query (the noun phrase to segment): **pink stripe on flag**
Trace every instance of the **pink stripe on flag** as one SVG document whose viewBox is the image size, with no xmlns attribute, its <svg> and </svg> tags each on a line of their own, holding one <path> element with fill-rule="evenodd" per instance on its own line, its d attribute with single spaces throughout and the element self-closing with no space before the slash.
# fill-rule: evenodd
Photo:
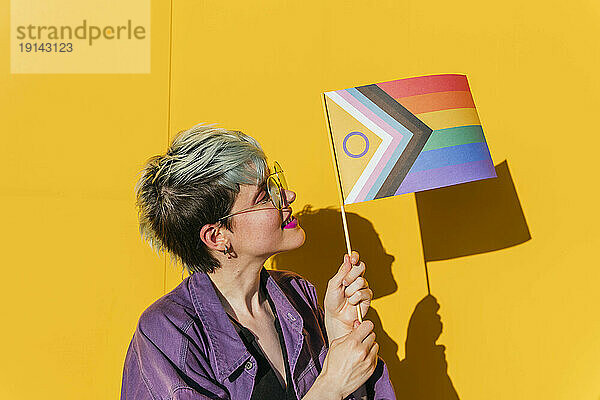
<svg viewBox="0 0 600 400">
<path fill-rule="evenodd" d="M 363 201 L 366 196 L 385 166 L 389 161 L 397 147 L 404 137 L 404 135 L 389 125 L 367 107 L 345 90 L 335 91 L 352 105 L 366 117 L 378 126 L 392 137 L 392 141 L 385 151 L 378 163 L 360 191 L 355 201 Z"/>
<path fill-rule="evenodd" d="M 400 98 L 437 92 L 458 91 L 470 91 L 466 76 L 455 74 L 445 74 L 441 75 L 434 75 L 411 78 L 397 80 L 379 83 L 375 84 L 396 100 Z"/>
</svg>

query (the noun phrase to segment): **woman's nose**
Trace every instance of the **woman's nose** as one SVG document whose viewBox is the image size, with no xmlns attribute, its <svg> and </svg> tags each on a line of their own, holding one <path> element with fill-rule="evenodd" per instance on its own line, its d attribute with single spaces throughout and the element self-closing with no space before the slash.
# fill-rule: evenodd
<svg viewBox="0 0 600 400">
<path fill-rule="evenodd" d="M 286 197 L 286 203 L 289 204 L 293 203 L 296 197 L 296 195 L 294 191 L 288 189 L 284 189 L 285 199 Z"/>
</svg>

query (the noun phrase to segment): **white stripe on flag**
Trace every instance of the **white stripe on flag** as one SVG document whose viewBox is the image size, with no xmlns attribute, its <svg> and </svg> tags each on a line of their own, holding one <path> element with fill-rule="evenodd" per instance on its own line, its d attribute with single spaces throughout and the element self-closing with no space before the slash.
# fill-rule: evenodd
<svg viewBox="0 0 600 400">
<path fill-rule="evenodd" d="M 328 97 L 366 127 L 382 139 L 382 142 L 379 146 L 350 192 L 346 196 L 343 203 L 348 204 L 354 202 L 360 192 L 382 157 L 385 151 L 389 146 L 394 138 L 369 119 L 365 117 L 362 113 L 344 99 L 337 93 L 333 91 L 325 93 Z"/>
</svg>

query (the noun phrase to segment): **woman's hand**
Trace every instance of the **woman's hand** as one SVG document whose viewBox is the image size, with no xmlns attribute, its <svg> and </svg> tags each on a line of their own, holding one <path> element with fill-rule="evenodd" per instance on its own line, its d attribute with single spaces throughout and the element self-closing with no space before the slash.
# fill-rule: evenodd
<svg viewBox="0 0 600 400">
<path fill-rule="evenodd" d="M 355 330 L 348 334 L 332 341 L 327 355 L 325 359 L 321 373 L 317 379 L 327 387 L 330 393 L 335 393 L 335 398 L 343 399 L 355 391 L 371 377 L 377 365 L 379 345 L 375 341 L 374 325 L 371 321 L 365 320 L 357 326 Z"/>
<path fill-rule="evenodd" d="M 356 306 L 359 305 L 361 312 L 361 317 L 365 315 L 370 305 L 373 294 L 366 280 L 363 276 L 366 268 L 364 262 L 359 262 L 359 253 L 353 250 L 351 257 L 344 255 L 344 261 L 336 274 L 329 281 L 324 301 L 325 323 L 328 339 L 330 344 L 334 340 L 350 333 L 354 327 L 358 325 L 358 319 Z"/>
</svg>

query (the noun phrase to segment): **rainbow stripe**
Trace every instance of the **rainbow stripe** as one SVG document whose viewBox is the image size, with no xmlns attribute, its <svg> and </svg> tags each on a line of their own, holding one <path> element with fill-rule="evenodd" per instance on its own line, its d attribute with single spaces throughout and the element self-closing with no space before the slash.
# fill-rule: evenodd
<svg viewBox="0 0 600 400">
<path fill-rule="evenodd" d="M 400 186 L 396 191 L 395 195 L 420 191 L 482 179 L 496 177 L 495 170 L 471 93 L 466 76 L 445 74 L 419 77 L 380 83 L 376 84 L 433 130 L 432 134 Z"/>
</svg>

